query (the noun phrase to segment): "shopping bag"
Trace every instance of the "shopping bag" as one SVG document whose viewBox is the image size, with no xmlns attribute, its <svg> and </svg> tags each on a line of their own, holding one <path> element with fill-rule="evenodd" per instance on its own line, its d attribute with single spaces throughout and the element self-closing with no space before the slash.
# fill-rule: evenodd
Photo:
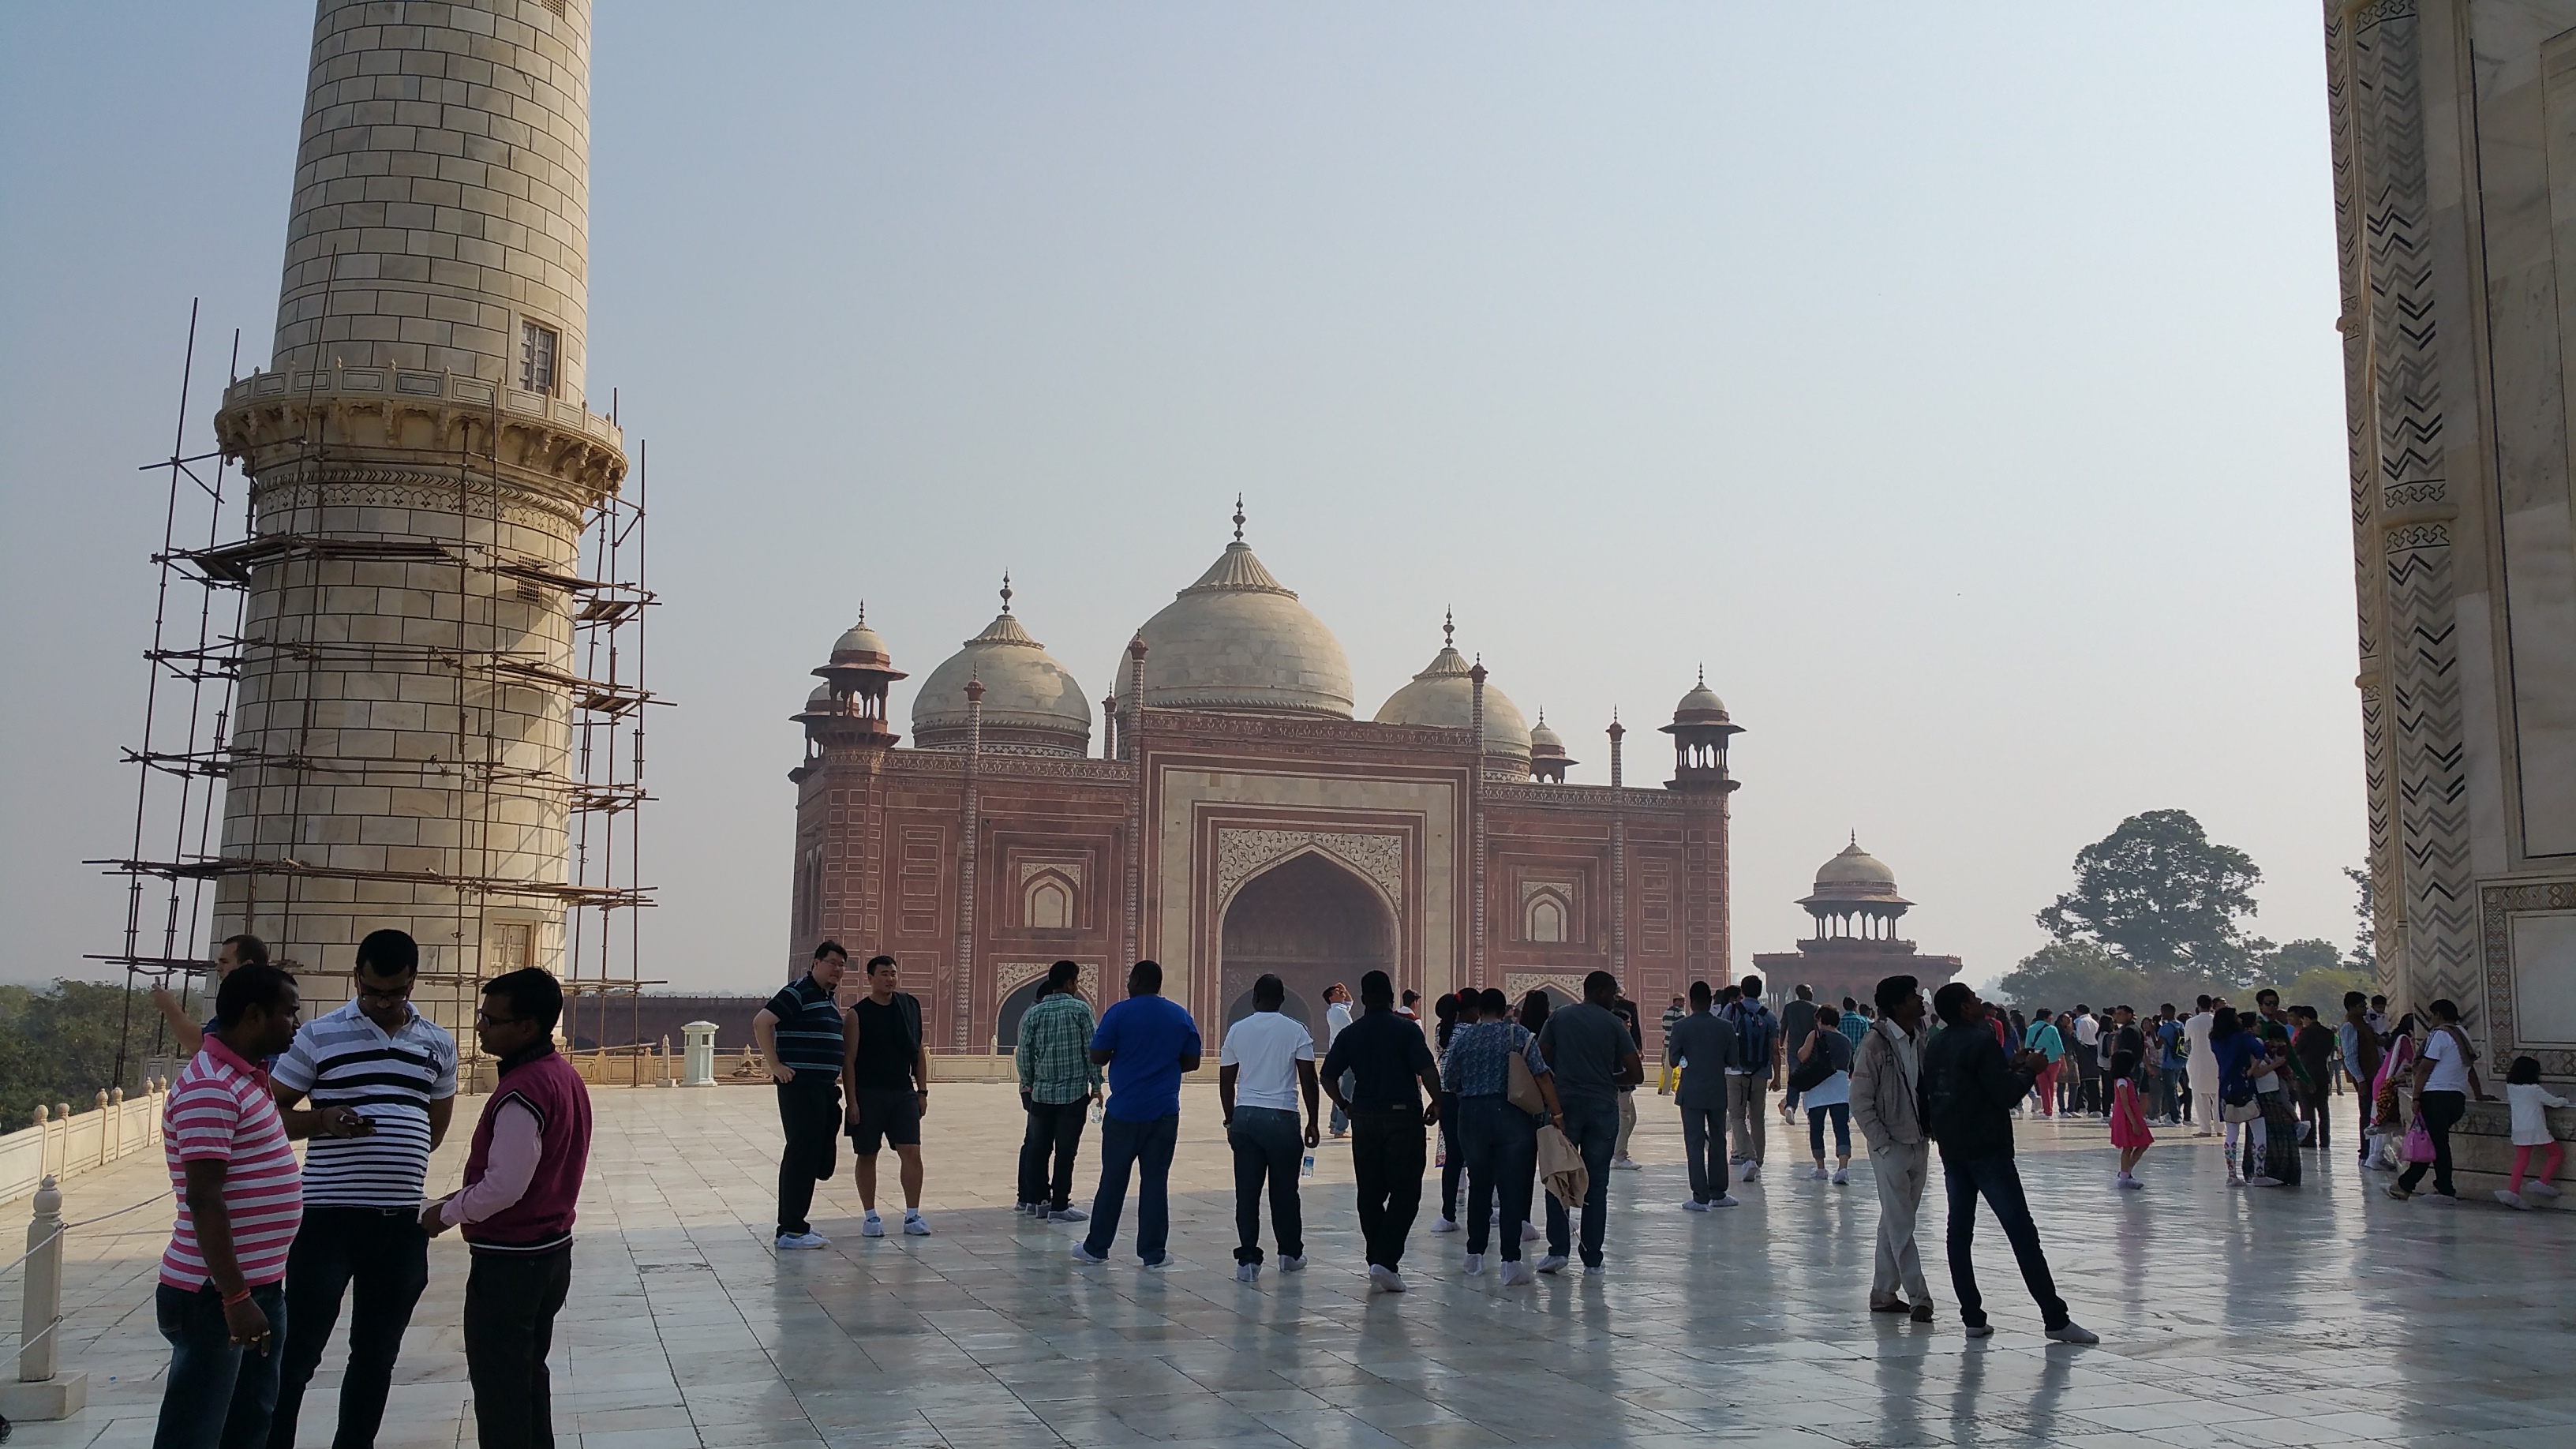
<svg viewBox="0 0 2576 1449">
<path fill-rule="evenodd" d="M 2431 1163 L 2435 1155 L 2432 1141 L 2420 1113 L 2413 1117 L 2404 1139 L 2403 1160 L 2410 1163 Z"/>
</svg>

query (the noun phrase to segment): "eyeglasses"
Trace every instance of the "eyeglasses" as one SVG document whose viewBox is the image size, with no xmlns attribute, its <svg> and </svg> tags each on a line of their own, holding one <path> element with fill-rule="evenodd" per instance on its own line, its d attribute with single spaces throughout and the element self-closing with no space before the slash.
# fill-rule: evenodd
<svg viewBox="0 0 2576 1449">
<path fill-rule="evenodd" d="M 475 1015 L 475 1024 L 480 1027 L 503 1027 L 519 1023 L 523 1019 L 512 1017 L 496 1017 L 487 1010 L 478 1009 Z"/>
</svg>

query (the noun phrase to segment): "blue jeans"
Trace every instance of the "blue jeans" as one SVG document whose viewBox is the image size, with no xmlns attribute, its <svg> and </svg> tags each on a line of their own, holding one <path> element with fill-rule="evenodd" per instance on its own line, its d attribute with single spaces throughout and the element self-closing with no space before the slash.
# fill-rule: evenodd
<svg viewBox="0 0 2576 1449">
<path fill-rule="evenodd" d="M 1957 1158 L 1943 1152 L 1943 1166 L 1948 1207 L 1947 1254 L 1963 1325 L 1976 1326 L 1987 1322 L 1971 1259 L 1977 1202 L 1981 1195 L 1993 1210 L 2011 1246 L 2026 1285 L 2042 1313 L 2045 1327 L 2056 1328 L 2070 1321 L 2067 1306 L 2057 1294 L 2013 1158 L 2009 1155 Z"/>
<path fill-rule="evenodd" d="M 1101 1139 L 1101 1177 L 1084 1246 L 1095 1257 L 1105 1257 L 1114 1242 L 1132 1171 L 1141 1165 L 1143 1176 L 1138 1188 L 1137 1252 L 1141 1262 L 1157 1264 L 1166 1256 L 1169 1231 L 1168 1178 L 1177 1143 L 1178 1114 L 1148 1121 L 1136 1122 L 1109 1115 L 1103 1117 Z"/>
<path fill-rule="evenodd" d="M 1521 1225 L 1527 1218 L 1533 1184 L 1535 1134 L 1529 1115 L 1512 1106 L 1502 1094 L 1459 1097 L 1455 1140 L 1463 1150 L 1468 1198 L 1466 1209 L 1467 1253 L 1481 1254 L 1486 1251 L 1496 1193 L 1503 1199 L 1498 1248 L 1505 1263 L 1521 1260 Z M 1453 1149 L 1453 1164 L 1461 1160 L 1459 1149 Z"/>
<path fill-rule="evenodd" d="M 1260 1211 L 1266 1186 L 1279 1252 L 1283 1257 L 1298 1258 L 1304 1255 L 1299 1179 L 1303 1147 L 1301 1119 L 1295 1110 L 1238 1106 L 1227 1134 L 1233 1156 L 1239 1245 L 1234 1257 L 1238 1264 L 1260 1264 L 1265 1259 L 1260 1244 Z"/>
<path fill-rule="evenodd" d="M 1560 1087 L 1560 1105 L 1566 1118 L 1566 1135 L 1583 1157 L 1589 1182 L 1581 1217 L 1581 1260 L 1588 1266 L 1600 1263 L 1606 1227 L 1606 1197 L 1612 1157 L 1619 1128 L 1619 1112 L 1616 1098 L 1564 1093 Z M 1572 1237 L 1570 1215 L 1553 1194 L 1547 1196 L 1547 1240 L 1550 1256 L 1567 1257 Z"/>
<path fill-rule="evenodd" d="M 157 1328 L 173 1348 L 153 1449 L 265 1449 L 276 1399 L 287 1320 L 282 1282 L 252 1287 L 251 1300 L 268 1318 L 270 1336 L 265 1352 L 232 1344 L 219 1293 L 210 1284 L 192 1292 L 163 1284 L 156 1285 Z"/>
<path fill-rule="evenodd" d="M 1808 1108 L 1808 1119 L 1811 1155 L 1819 1161 L 1824 1157 L 1824 1137 L 1826 1122 L 1830 1119 L 1836 1146 L 1835 1155 L 1839 1158 L 1849 1158 L 1850 1152 L 1849 1106 L 1847 1102 Z"/>
</svg>

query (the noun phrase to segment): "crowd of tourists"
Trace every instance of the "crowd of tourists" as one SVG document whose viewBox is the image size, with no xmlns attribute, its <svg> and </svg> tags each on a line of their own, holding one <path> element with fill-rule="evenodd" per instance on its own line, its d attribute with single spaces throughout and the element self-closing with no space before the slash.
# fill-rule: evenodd
<svg viewBox="0 0 2576 1449">
<path fill-rule="evenodd" d="M 1308 1269 L 1303 1185 L 1324 1137 L 1347 1138 L 1365 1276 L 1371 1293 L 1406 1293 L 1406 1252 L 1427 1185 L 1435 1192 L 1431 1236 L 1461 1235 L 1455 1271 L 1518 1288 L 1544 1274 L 1604 1272 L 1611 1176 L 1634 1166 L 1635 1094 L 1645 1079 L 1641 1014 L 1610 972 L 1590 972 L 1580 1000 L 1471 988 L 1432 1001 L 1430 1022 L 1383 970 L 1326 990 L 1322 1042 L 1287 1009 L 1287 986 L 1273 974 L 1252 983 L 1249 1013 L 1228 1026 L 1218 1057 L 1217 1097 L 1234 1169 L 1237 1280 Z M 1806 1113 L 1811 1181 L 1847 1185 L 1858 1130 L 1882 1208 L 1870 1309 L 1935 1318 L 1913 1231 L 1937 1142 L 1951 1208 L 1946 1256 L 1966 1333 L 1991 1333 L 1970 1260 L 1979 1202 L 1995 1215 L 2052 1340 L 2093 1343 L 2058 1297 L 2014 1163 L 2011 1121 L 2055 1064 L 1962 985 L 1925 997 L 1912 977 L 1891 977 L 1868 1002 L 1818 1003 L 1804 987 L 1775 1015 L 1757 977 L 1718 988 L 1698 982 L 1666 1012 L 1660 1086 L 1679 1110 L 1691 1195 L 1678 1206 L 1700 1214 L 1738 1205 L 1729 1185 L 1759 1181 L 1774 1090 L 1785 1121 Z M 1022 1214 L 1086 1227 L 1069 1252 L 1083 1266 L 1108 1263 L 1133 1191 L 1135 1259 L 1151 1272 L 1171 1268 L 1169 1186 L 1186 1075 L 1203 1064 L 1203 1040 L 1190 1012 L 1162 994 L 1162 967 L 1148 959 L 1130 969 L 1124 997 L 1095 1018 L 1072 961 L 1056 962 L 1020 1020 L 1012 1052 L 1026 1121 L 1016 1189 Z M 779 994 L 754 1027 L 777 1072 L 784 1137 L 776 1245 L 784 1252 L 826 1245 L 805 1220 L 815 1183 L 831 1176 L 835 1121 L 853 1136 L 865 1236 L 882 1235 L 873 1160 L 886 1142 L 904 1156 L 905 1233 L 923 1236 L 918 1149 L 929 1090 L 918 1003 L 899 991 L 891 957 L 868 963 L 869 994 L 848 1011 L 835 1008 L 844 953 L 825 941 L 805 977 Z M 1086 1210 L 1072 1200 L 1076 1158 L 1087 1122 L 1100 1125 L 1098 1181 Z"/>
<path fill-rule="evenodd" d="M 380 1429 L 403 1337 L 429 1280 L 428 1241 L 456 1228 L 472 1251 L 460 1324 L 480 1443 L 488 1449 L 545 1449 L 553 1443 L 547 1352 L 570 1285 L 572 1228 L 591 1138 L 587 1088 L 552 1044 L 564 997 L 554 977 L 539 969 L 514 970 L 485 983 L 475 1024 L 481 1048 L 498 1063 L 457 1192 L 432 1201 L 426 1195 L 427 1163 L 450 1129 L 460 1060 L 454 1037 L 411 1006 L 420 952 L 409 934 L 383 929 L 359 943 L 349 1003 L 306 1023 L 296 982 L 253 936 L 228 938 L 217 957 L 214 1019 L 196 1023 L 166 990 L 153 993 L 186 1056 L 164 1104 L 165 1149 L 177 1211 L 156 1284 L 156 1325 L 171 1347 L 153 1449 L 292 1449 L 305 1396 L 346 1302 L 351 1321 L 333 1443 L 340 1449 L 367 1449 Z M 301 1167 L 289 1143 L 310 1139 Z"/>
<path fill-rule="evenodd" d="M 550 1446 L 546 1349 L 569 1286 L 571 1229 L 589 1141 L 588 1097 L 552 1044 L 563 993 L 543 970 L 512 971 L 485 985 L 475 1030 L 498 1067 L 458 1192 L 430 1201 L 426 1165 L 448 1132 L 459 1075 L 455 1039 L 411 1007 L 419 947 L 400 931 L 378 931 L 360 945 L 349 1004 L 306 1024 L 294 983 L 250 936 L 224 943 L 214 1020 L 200 1024 L 156 992 L 188 1058 L 167 1103 L 168 1160 L 179 1211 L 158 1287 L 158 1324 L 174 1350 L 154 1449 L 286 1449 L 345 1297 L 353 1320 L 335 1445 L 365 1449 L 380 1425 L 400 1343 L 428 1279 L 428 1240 L 458 1227 L 472 1250 L 462 1328 L 482 1444 Z M 1847 1186 L 1858 1136 L 1879 1204 L 1868 1311 L 1936 1319 L 1915 1230 L 1937 1145 L 1948 1208 L 1945 1253 L 1956 1310 L 1969 1337 L 1992 1334 L 1972 1260 L 1980 1204 L 1994 1216 L 2052 1341 L 2095 1343 L 2059 1295 L 2014 1161 L 2014 1117 L 2104 1122 L 2128 1191 L 2159 1127 L 2224 1134 L 2229 1181 L 2265 1189 L 2299 1182 L 2302 1151 L 2329 1148 L 2328 1102 L 2347 1086 L 2359 1097 L 2361 1163 L 2397 1172 L 2389 1196 L 2453 1201 L 2450 1131 L 2485 1090 L 2451 1001 L 2389 1021 L 2383 998 L 2347 995 L 2337 1024 L 2263 990 L 2248 1011 L 2202 996 L 2190 1012 L 2005 1010 L 1957 982 L 1926 995 L 1909 975 L 1835 1006 L 1799 986 L 1775 1013 L 1759 980 L 1693 985 L 1664 1012 L 1658 1088 L 1679 1112 L 1691 1214 L 1737 1207 L 1730 1187 L 1760 1181 L 1775 1090 L 1783 1123 L 1805 1115 L 1808 1181 Z M 1235 1182 L 1236 1279 L 1308 1269 L 1302 1191 L 1324 1137 L 1347 1138 L 1368 1289 L 1398 1295 L 1426 1181 L 1436 1194 L 1431 1235 L 1463 1234 L 1455 1270 L 1517 1288 L 1544 1274 L 1604 1271 L 1611 1176 L 1628 1168 L 1645 1068 L 1640 1012 L 1608 971 L 1590 972 L 1579 1001 L 1482 987 L 1420 1002 L 1377 970 L 1327 992 L 1320 1044 L 1268 974 L 1222 1039 L 1216 1086 Z M 1107 1264 L 1134 1193 L 1133 1253 L 1146 1270 L 1171 1268 L 1169 1188 L 1186 1075 L 1203 1064 L 1201 1032 L 1148 959 L 1129 970 L 1123 998 L 1095 1016 L 1073 961 L 1055 962 L 1019 1020 L 1012 1052 L 1025 1121 L 1015 1183 L 1019 1213 L 1084 1229 L 1069 1250 L 1078 1265 Z M 774 1078 L 782 1132 L 775 1245 L 781 1253 L 828 1247 L 808 1216 L 847 1136 L 866 1238 L 885 1236 L 878 1158 L 895 1149 L 903 1235 L 928 1236 L 921 1141 L 931 1090 L 922 1007 L 884 954 L 843 1007 L 848 952 L 827 940 L 753 1019 L 753 1037 Z M 2508 1206 L 2554 1195 L 2560 1159 L 2536 1062 L 2521 1057 L 2507 1074 L 2516 1152 Z M 1073 1197 L 1082 1136 L 1097 1123 L 1099 1163 L 1087 1209 Z M 288 1143 L 311 1139 L 300 1169 Z"/>
</svg>

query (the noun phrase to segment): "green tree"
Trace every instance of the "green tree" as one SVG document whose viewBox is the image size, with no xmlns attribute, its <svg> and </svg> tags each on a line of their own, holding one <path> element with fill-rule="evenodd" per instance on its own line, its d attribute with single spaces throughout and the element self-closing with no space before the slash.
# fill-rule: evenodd
<svg viewBox="0 0 2576 1449">
<path fill-rule="evenodd" d="M 63 979 L 44 991 L 23 987 L 0 988 L 0 1131 L 25 1126 L 35 1105 L 68 1104 L 78 1111 L 92 1106 L 98 1091 L 115 1087 L 119 1037 L 126 1028 L 127 993 L 122 986 Z M 140 1058 L 149 1051 L 155 1024 L 148 1002 L 137 992 L 132 1004 L 134 1040 L 123 1085 L 132 1092 L 140 1082 Z"/>
<path fill-rule="evenodd" d="M 2258 909 L 2251 893 L 2262 873 L 2242 851 L 2211 842 L 2199 822 L 2185 810 L 2158 810 L 2130 817 L 2106 838 L 2084 848 L 2075 858 L 2076 887 L 2037 914 L 2036 921 L 2060 942 L 2096 944 L 2133 967 L 2152 972 L 2238 984 L 2251 980 L 2266 943 L 2246 935 L 2242 926 Z"/>
<path fill-rule="evenodd" d="M 2061 1012 L 2080 1002 L 2097 1006 L 2131 1002 L 2145 994 L 2146 975 L 2097 944 L 2082 941 L 2052 943 L 2033 953 L 2000 980 L 1996 990 L 2003 1000 L 2027 1011 L 2040 1006 Z"/>
</svg>

